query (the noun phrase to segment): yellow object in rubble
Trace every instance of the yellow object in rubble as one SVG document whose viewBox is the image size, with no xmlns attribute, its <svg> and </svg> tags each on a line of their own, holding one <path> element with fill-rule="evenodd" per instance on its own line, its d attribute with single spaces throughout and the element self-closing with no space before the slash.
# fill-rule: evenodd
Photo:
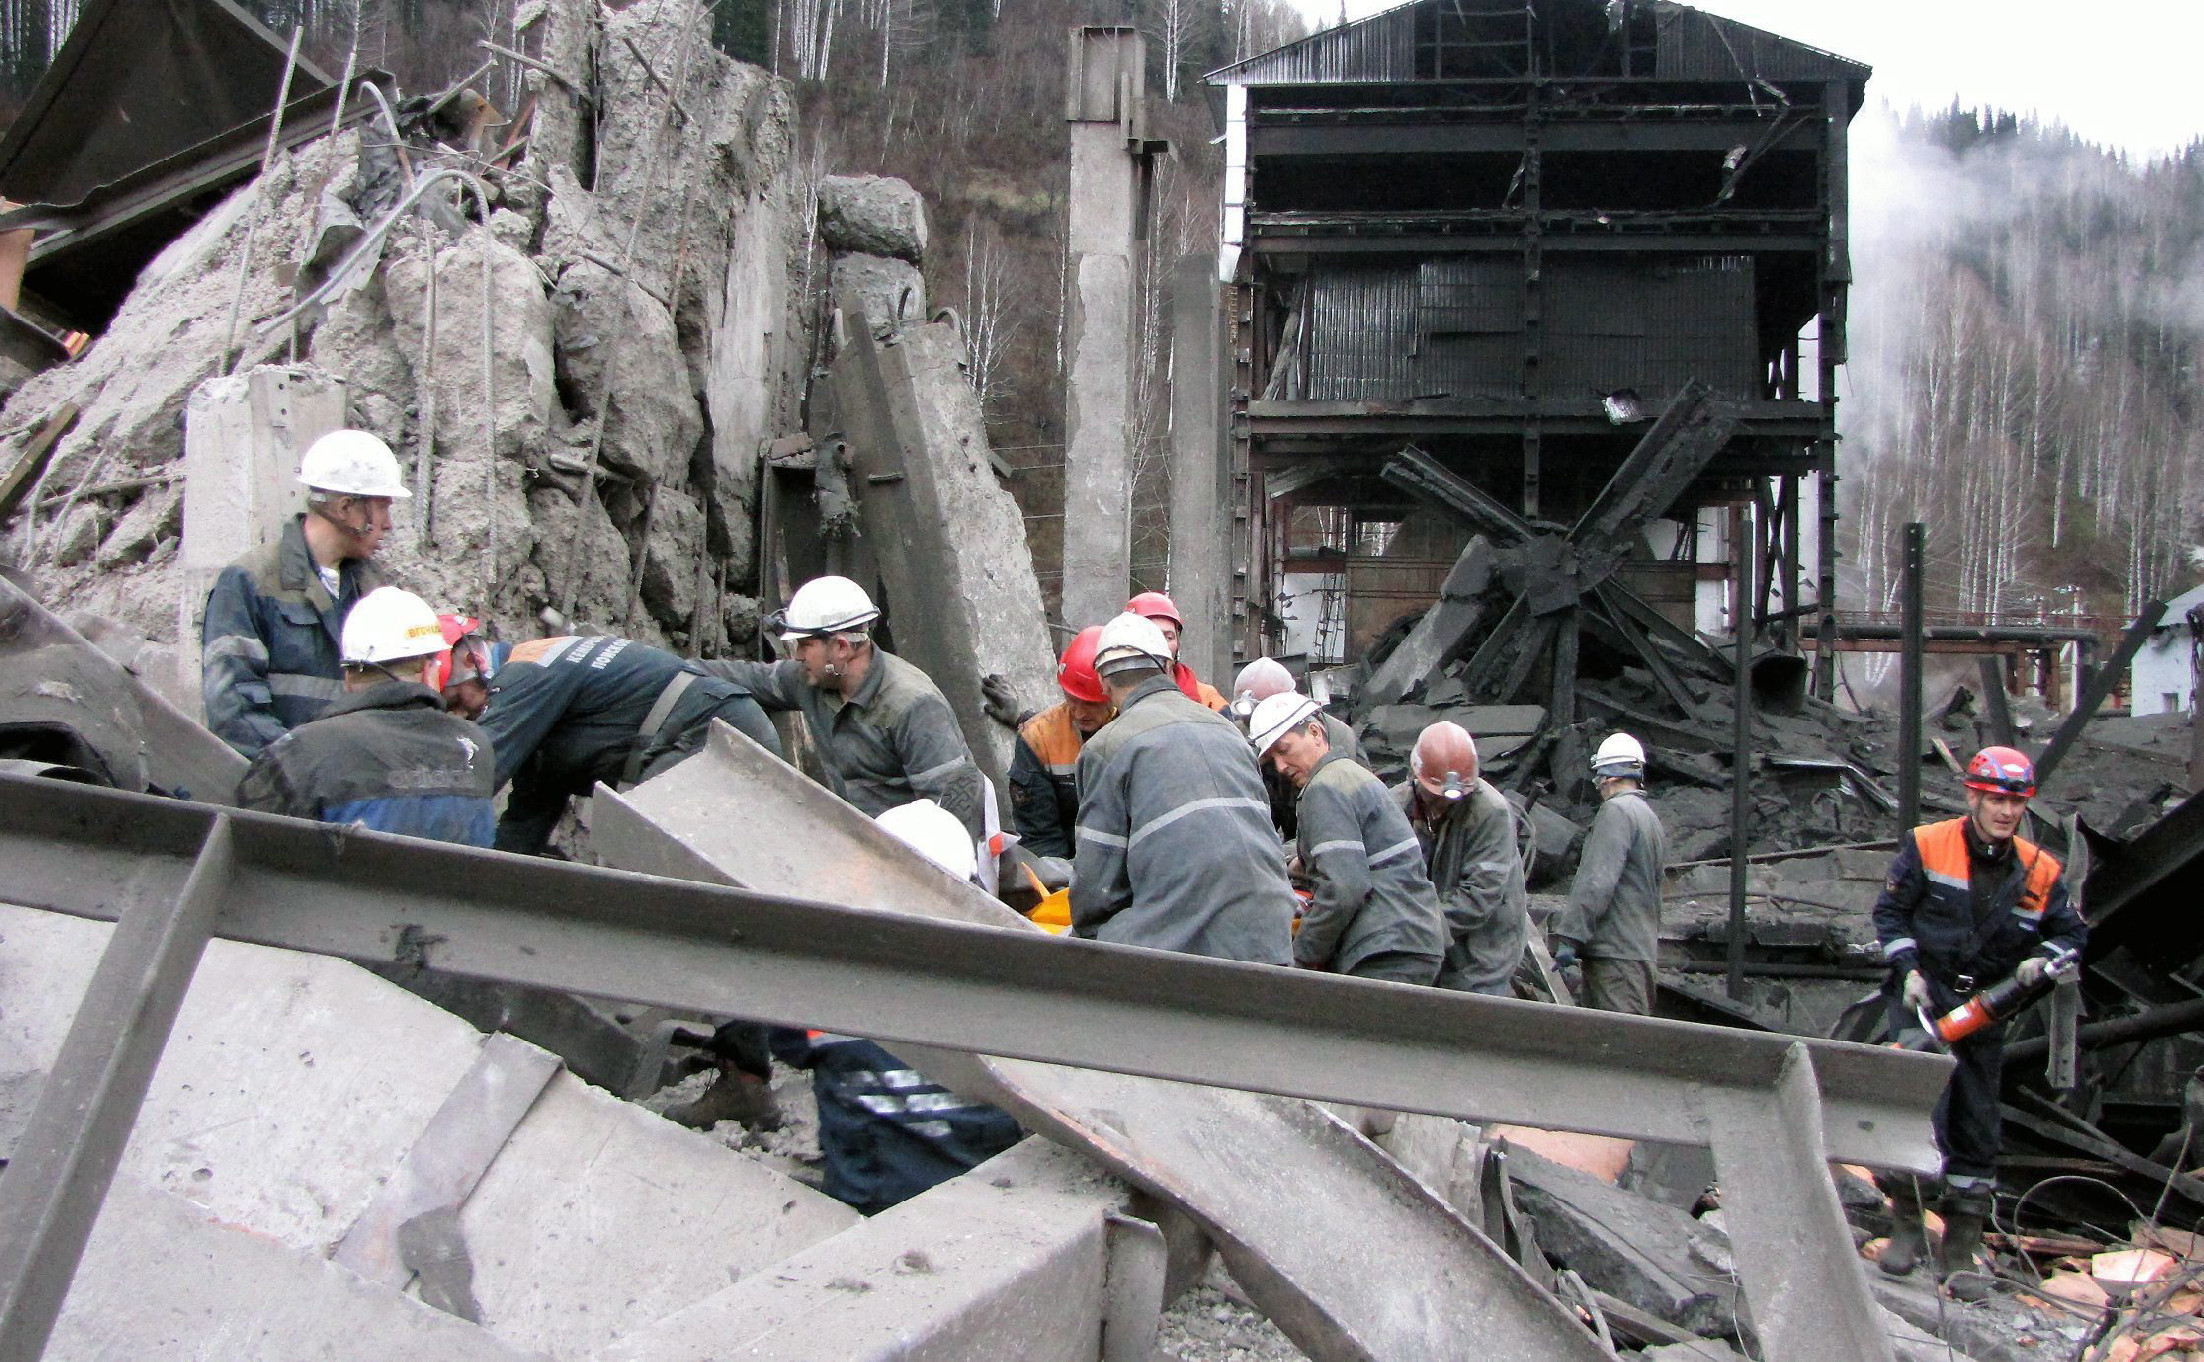
<svg viewBox="0 0 2204 1362">
<path fill-rule="evenodd" d="M 1045 897 L 1027 914 L 1032 921 L 1054 934 L 1063 934 L 1069 930 L 1071 925 L 1068 888 L 1056 890 Z"/>
</svg>

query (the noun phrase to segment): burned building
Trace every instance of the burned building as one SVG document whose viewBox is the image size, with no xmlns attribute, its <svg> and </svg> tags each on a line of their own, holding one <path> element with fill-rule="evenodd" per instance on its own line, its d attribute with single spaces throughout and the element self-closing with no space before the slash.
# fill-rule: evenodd
<svg viewBox="0 0 2204 1362">
<path fill-rule="evenodd" d="M 1230 448 L 1248 555 L 1233 589 L 1241 644 L 1257 653 L 1284 643 L 1283 599 L 1316 574 L 1326 603 L 1318 653 L 1354 660 L 1396 619 L 1428 605 L 1471 529 L 1386 469 L 1408 447 L 1530 526 L 1569 526 L 1593 506 L 1669 402 L 1695 380 L 1735 419 L 1727 439 L 1646 515 L 1675 522 L 1616 546 L 1615 580 L 1652 609 L 1637 627 L 1675 640 L 1691 632 L 1699 578 L 1721 579 L 1737 542 L 1752 556 L 1754 619 L 1778 622 L 1834 604 L 1835 371 L 1845 354 L 1847 126 L 1863 102 L 1866 66 L 1665 0 L 1415 0 L 1212 73 L 1225 96 L 1227 147 L 1222 258 L 1232 339 Z"/>
</svg>

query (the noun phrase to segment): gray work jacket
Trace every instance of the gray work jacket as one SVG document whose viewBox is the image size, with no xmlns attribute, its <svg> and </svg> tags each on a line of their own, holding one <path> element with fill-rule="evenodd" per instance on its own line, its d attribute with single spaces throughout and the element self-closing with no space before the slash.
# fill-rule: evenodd
<svg viewBox="0 0 2204 1362">
<path fill-rule="evenodd" d="M 901 658 L 875 647 L 865 678 L 853 695 L 824 690 L 807 681 L 801 663 L 791 660 L 769 663 L 735 660 L 712 660 L 693 663 L 708 674 L 742 685 L 767 712 L 796 711 L 803 714 L 834 792 L 871 817 L 904 804 L 931 798 L 958 817 L 977 840 L 984 836 L 981 776 L 947 701 L 925 672 Z"/>
<path fill-rule="evenodd" d="M 1285 965 L 1292 963 L 1291 928 L 1294 900 L 1252 752 L 1234 722 L 1185 697 L 1168 677 L 1159 676 L 1132 691 L 1115 719 L 1084 744 L 1075 773 L 1080 805 L 1070 906 L 1074 934 L 1100 940 L 1234 960 Z"/>
<path fill-rule="evenodd" d="M 1377 777 L 1336 749 L 1319 762 L 1297 801 L 1299 855 L 1304 873 L 1311 877 L 1314 897 L 1304 914 L 1294 947 L 1296 963 L 1325 966 L 1347 975 L 1375 955 L 1404 953 L 1429 957 L 1434 981 L 1446 949 L 1446 930 L 1433 888 L 1423 869 L 1418 841 L 1405 816 Z"/>
<path fill-rule="evenodd" d="M 1392 795 L 1418 837 L 1426 869 L 1447 922 L 1450 941 L 1438 982 L 1441 987 L 1506 997 L 1529 935 L 1526 882 L 1517 833 L 1517 815 L 1505 796 L 1487 781 L 1479 777 L 1460 800 L 1440 805 L 1433 823 L 1420 819 L 1414 778 L 1394 788 Z"/>
<path fill-rule="evenodd" d="M 1643 790 L 1629 790 L 1603 801 L 1586 836 L 1568 903 L 1554 918 L 1550 930 L 1555 937 L 1579 943 L 1579 953 L 1588 958 L 1652 962 L 1657 961 L 1663 877 L 1669 853 L 1664 829 Z"/>
</svg>

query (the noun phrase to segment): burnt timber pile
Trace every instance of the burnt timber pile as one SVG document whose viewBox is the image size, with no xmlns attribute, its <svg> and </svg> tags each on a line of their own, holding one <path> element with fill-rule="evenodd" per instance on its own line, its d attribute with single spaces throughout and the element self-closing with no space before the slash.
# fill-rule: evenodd
<svg viewBox="0 0 2204 1362">
<path fill-rule="evenodd" d="M 1834 547 L 1835 368 L 1844 355 L 1846 133 L 1866 68 L 1678 5 L 1423 0 L 1226 69 L 1225 258 L 1184 265 L 1185 413 L 1230 407 L 1221 430 L 1182 421 L 1172 529 L 1184 546 L 1210 675 L 1278 643 L 1292 578 L 1325 578 L 1346 663 L 1326 677 L 1386 777 L 1431 718 L 1459 718 L 1536 831 L 1535 887 L 1564 888 L 1591 803 L 1583 754 L 1609 729 L 1640 733 L 1677 844 L 1657 1022 L 1062 942 L 930 865 L 729 729 L 676 771 L 593 801 L 578 866 L 326 830 L 227 808 L 241 761 L 197 724 L 196 607 L 210 573 L 289 511 L 288 469 L 319 430 L 355 423 L 399 448 L 420 490 L 388 556 L 409 583 L 522 633 L 607 629 L 702 656 L 753 652 L 760 613 L 820 571 L 883 583 L 893 640 L 937 680 L 998 784 L 1009 741 L 979 698 L 990 673 L 1032 700 L 1054 685 L 1034 565 L 969 383 L 958 324 L 927 305 L 925 204 L 898 180 L 799 174 L 787 87 L 712 50 L 690 0 L 536 0 L 514 14 L 524 106 L 308 68 L 227 6 L 91 4 L 50 88 L 0 146 L 1 226 L 38 232 L 15 303 L 0 505 L 21 577 L 0 585 L 0 1158 L 0 1203 L 40 1209 L 0 1225 L 0 1356 L 478 1357 L 1591 1358 L 2004 1358 L 2163 1336 L 2198 1274 L 2197 930 L 2181 886 L 2203 843 L 2181 724 L 2028 710 L 1997 676 L 1950 693 L 1921 727 L 1837 700 Z M 1888 1215 L 1863 1166 L 1925 1168 L 1939 1062 L 1856 1045 L 1880 968 L 1865 920 L 1908 794 L 1937 813 L 1942 763 L 1996 736 L 2065 755 L 2038 809 L 2096 920 L 2078 1077 L 2047 1086 L 2064 1047 L 2022 1039 L 2012 1074 L 2006 1258 L 2054 1279 L 2028 1297 L 1966 1307 L 1862 1271 Z M 918 1073 L 1011 1110 L 1035 1139 L 871 1220 L 816 1191 L 804 1141 L 687 1133 L 660 1119 L 680 1033 L 733 1013 L 889 1039 Z M 1144 164 L 1137 33 L 1076 32 L 1072 134 Z M 230 89 L 146 90 L 129 58 L 176 36 L 226 52 Z M 2132 1296 L 2079 1263 L 2122 1249 L 2156 1274 Z M 1727 640 L 1697 612 L 1701 578 L 1732 580 Z M 428 972 L 452 987 L 434 1005 L 386 981 Z M 1101 306 L 1077 318 L 1075 351 L 1109 329 Z M 125 114 L 71 146 L 85 108 Z"/>
</svg>

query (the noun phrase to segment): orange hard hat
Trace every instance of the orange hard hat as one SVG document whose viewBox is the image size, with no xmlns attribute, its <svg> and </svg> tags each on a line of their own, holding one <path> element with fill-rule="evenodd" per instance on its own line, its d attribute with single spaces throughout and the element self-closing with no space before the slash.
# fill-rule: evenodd
<svg viewBox="0 0 2204 1362">
<path fill-rule="evenodd" d="M 1095 661 L 1102 632 L 1102 626 L 1091 626 L 1080 631 L 1067 646 L 1061 655 L 1057 677 L 1060 688 L 1068 697 L 1091 703 L 1106 703 L 1109 696 L 1096 670 Z"/>
<path fill-rule="evenodd" d="M 1152 619 L 1168 619 L 1176 626 L 1183 630 L 1184 622 L 1175 604 L 1169 596 L 1161 592 L 1150 591 L 1141 593 L 1131 598 L 1125 606 L 1126 612 Z"/>
<path fill-rule="evenodd" d="M 1411 769 L 1420 787 L 1432 797 L 1459 799 L 1476 780 L 1479 772 L 1479 761 L 1473 738 L 1464 727 L 1450 721 L 1440 721 L 1427 726 L 1420 735 L 1411 753 Z"/>
</svg>

